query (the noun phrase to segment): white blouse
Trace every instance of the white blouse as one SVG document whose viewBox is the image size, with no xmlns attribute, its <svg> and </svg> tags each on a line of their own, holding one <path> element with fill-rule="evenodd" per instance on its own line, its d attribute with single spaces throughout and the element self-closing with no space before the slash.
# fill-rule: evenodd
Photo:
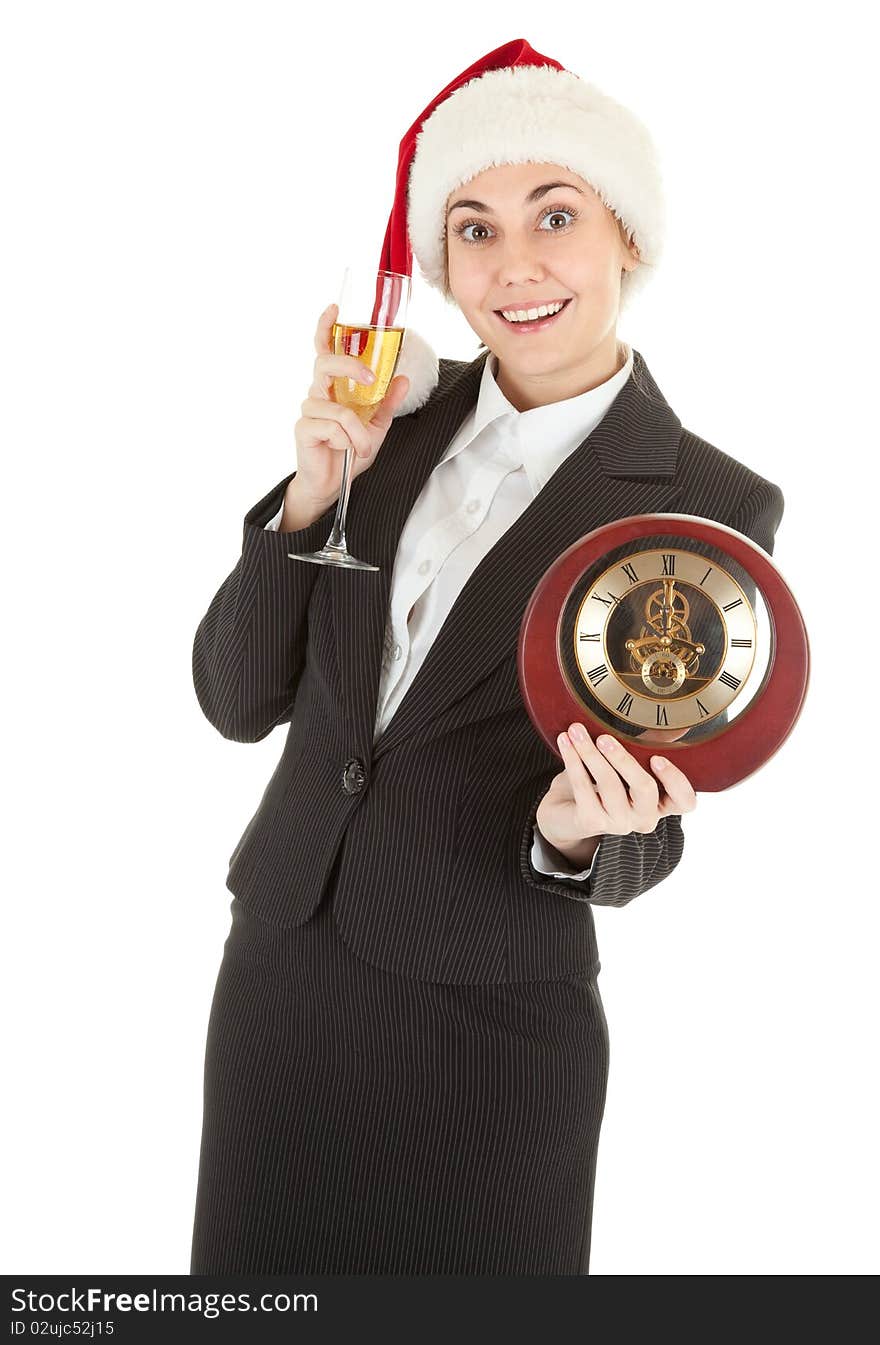
<svg viewBox="0 0 880 1345">
<path fill-rule="evenodd" d="M 478 399 L 426 481 L 402 531 L 394 562 L 374 734 L 374 741 L 388 724 L 470 574 L 499 538 L 510 527 L 560 465 L 598 425 L 632 373 L 633 350 L 623 342 L 624 366 L 603 384 L 578 395 L 521 412 L 512 406 L 496 383 L 497 359 L 491 352 L 485 362 Z M 599 847 L 589 868 L 578 871 L 534 827 L 531 862 L 540 873 L 577 883 L 587 884 Z M 283 506 L 265 527 L 277 530 L 283 515 Z"/>
</svg>

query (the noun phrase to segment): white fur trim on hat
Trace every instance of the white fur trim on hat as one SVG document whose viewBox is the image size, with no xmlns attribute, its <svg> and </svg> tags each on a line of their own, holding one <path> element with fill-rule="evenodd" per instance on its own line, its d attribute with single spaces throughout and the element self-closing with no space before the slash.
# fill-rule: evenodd
<svg viewBox="0 0 880 1345">
<path fill-rule="evenodd" d="M 395 371 L 395 377 L 404 373 L 410 381 L 406 396 L 394 413 L 394 418 L 408 414 L 425 404 L 439 381 L 439 363 L 437 355 L 426 340 L 411 327 L 407 326 Z"/>
<path fill-rule="evenodd" d="M 647 128 L 632 112 L 575 74 L 548 66 L 518 66 L 488 72 L 465 84 L 437 106 L 418 134 L 408 185 L 408 227 L 411 247 L 428 284 L 442 291 L 446 242 L 445 208 L 449 194 L 487 168 L 525 162 L 558 164 L 584 177 L 632 235 L 644 264 L 622 273 L 620 307 L 646 282 L 662 251 L 665 221 L 663 191 L 655 148 Z"/>
</svg>

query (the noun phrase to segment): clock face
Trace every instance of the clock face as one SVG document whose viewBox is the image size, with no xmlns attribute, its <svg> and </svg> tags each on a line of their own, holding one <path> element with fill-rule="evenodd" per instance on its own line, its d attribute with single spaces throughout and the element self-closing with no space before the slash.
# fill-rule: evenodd
<svg viewBox="0 0 880 1345">
<path fill-rule="evenodd" d="M 772 659 L 772 627 L 760 594 L 748 573 L 719 547 L 673 535 L 645 537 L 608 553 L 586 569 L 568 596 L 559 622 L 559 664 L 574 698 L 617 734 L 658 742 L 691 741 L 717 733 L 744 709 L 758 691 Z"/>
<path fill-rule="evenodd" d="M 584 593 L 574 619 L 573 652 L 582 687 L 606 710 L 637 729 L 688 729 L 723 713 L 745 686 L 754 663 L 757 645 L 757 621 L 749 599 L 727 568 L 681 546 L 634 551 L 602 570 Z"/>
</svg>

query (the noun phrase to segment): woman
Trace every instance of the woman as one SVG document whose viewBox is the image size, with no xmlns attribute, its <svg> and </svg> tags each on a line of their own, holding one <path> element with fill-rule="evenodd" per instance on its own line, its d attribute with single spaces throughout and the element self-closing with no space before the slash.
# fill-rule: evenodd
<svg viewBox="0 0 880 1345">
<path fill-rule="evenodd" d="M 670 509 L 720 519 L 770 549 L 783 507 L 780 488 L 682 428 L 638 353 L 616 339 L 618 311 L 660 249 L 659 200 L 649 140 L 633 116 L 521 41 L 499 48 L 453 81 L 406 134 L 382 266 L 409 273 L 409 238 L 424 274 L 458 305 L 487 350 L 470 364 L 437 359 L 412 331 L 385 400 L 367 427 L 327 395 L 333 375 L 357 376 L 356 360 L 331 353 L 332 305 L 317 323 L 315 377 L 296 429 L 298 466 L 245 515 L 242 555 L 199 624 L 192 657 L 196 691 L 204 713 L 225 737 L 252 743 L 289 721 L 284 753 L 229 863 L 232 918 L 211 1012 L 206 1056 L 204 1120 L 191 1268 L 193 1273 L 587 1274 L 596 1156 L 607 1082 L 608 1041 L 591 904 L 623 905 L 666 878 L 683 854 L 682 816 L 696 805 L 686 774 L 658 756 L 646 772 L 623 746 L 572 733 L 559 741 L 563 767 L 534 731 L 519 694 L 515 646 L 526 601 L 548 566 L 573 540 L 614 517 Z M 356 450 L 348 534 L 351 552 L 380 566 L 378 574 L 290 562 L 327 540 L 340 484 L 340 449 Z"/>
</svg>

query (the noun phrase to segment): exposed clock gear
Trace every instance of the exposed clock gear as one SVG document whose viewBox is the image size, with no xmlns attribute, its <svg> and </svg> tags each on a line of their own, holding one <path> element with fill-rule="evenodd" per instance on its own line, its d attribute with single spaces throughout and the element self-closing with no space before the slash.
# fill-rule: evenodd
<svg viewBox="0 0 880 1345">
<path fill-rule="evenodd" d="M 675 587 L 675 578 L 663 578 L 662 587 L 651 592 L 644 605 L 646 625 L 642 626 L 639 637 L 625 641 L 625 647 L 629 651 L 631 670 L 639 674 L 648 690 L 661 695 L 669 695 L 678 690 L 687 678 L 695 676 L 699 669 L 699 655 L 705 652 L 705 645 L 693 641 L 689 625 L 690 605 L 685 594 Z"/>
</svg>

